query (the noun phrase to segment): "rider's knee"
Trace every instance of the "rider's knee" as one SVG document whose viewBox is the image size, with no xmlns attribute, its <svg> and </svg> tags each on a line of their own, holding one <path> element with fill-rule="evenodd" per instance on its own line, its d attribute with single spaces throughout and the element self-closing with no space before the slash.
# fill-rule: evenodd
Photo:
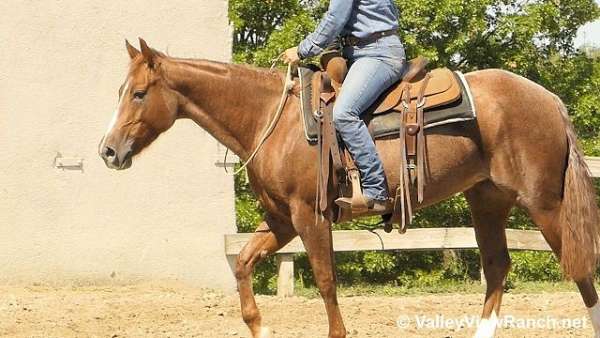
<svg viewBox="0 0 600 338">
<path fill-rule="evenodd" d="M 358 114 L 353 108 L 345 107 L 336 107 L 337 109 L 334 108 L 333 115 L 333 121 L 335 126 L 338 130 L 344 127 L 350 123 L 355 122 L 359 120 Z"/>
</svg>

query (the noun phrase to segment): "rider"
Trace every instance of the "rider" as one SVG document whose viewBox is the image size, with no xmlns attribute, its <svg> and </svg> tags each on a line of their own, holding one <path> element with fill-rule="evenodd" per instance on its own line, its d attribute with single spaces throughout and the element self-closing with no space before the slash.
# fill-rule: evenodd
<svg viewBox="0 0 600 338">
<path fill-rule="evenodd" d="M 397 33 L 399 14 L 393 0 L 331 0 L 329 9 L 315 31 L 296 47 L 288 49 L 284 54 L 284 61 L 296 64 L 299 60 L 318 55 L 339 37 L 343 47 L 343 55 L 348 61 L 350 67 L 341 92 L 335 104 L 333 115 L 335 126 L 361 173 L 363 194 L 370 209 L 375 213 L 388 213 L 391 207 L 383 165 L 367 127 L 360 117 L 377 99 L 385 90 L 401 79 L 405 69 L 406 59 L 404 47 Z M 336 201 L 341 207 L 351 208 L 350 199 L 343 198 Z"/>
</svg>

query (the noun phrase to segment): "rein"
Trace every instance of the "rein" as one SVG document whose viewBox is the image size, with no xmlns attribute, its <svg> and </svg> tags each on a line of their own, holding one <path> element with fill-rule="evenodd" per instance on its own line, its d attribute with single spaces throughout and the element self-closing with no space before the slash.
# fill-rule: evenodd
<svg viewBox="0 0 600 338">
<path fill-rule="evenodd" d="M 294 86 L 294 82 L 292 78 L 292 65 L 288 65 L 287 70 L 286 78 L 282 93 L 281 98 L 276 111 L 274 115 L 272 120 L 268 123 L 256 147 L 247 160 L 243 163 L 241 167 L 232 174 L 237 175 L 247 167 L 252 161 L 258 153 L 263 145 L 266 141 L 275 128 L 284 109 L 291 90 L 292 90 Z"/>
</svg>

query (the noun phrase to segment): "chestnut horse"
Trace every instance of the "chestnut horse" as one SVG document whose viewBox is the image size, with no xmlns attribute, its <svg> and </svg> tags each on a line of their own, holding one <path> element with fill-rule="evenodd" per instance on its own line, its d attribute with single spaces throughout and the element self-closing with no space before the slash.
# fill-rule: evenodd
<svg viewBox="0 0 600 338">
<path fill-rule="evenodd" d="M 421 209 L 463 191 L 469 203 L 487 285 L 481 322 L 476 333 L 476 337 L 494 337 L 497 326 L 504 282 L 510 267 L 505 231 L 510 210 L 518 205 L 528 212 L 559 259 L 565 275 L 575 281 L 592 318 L 596 336 L 600 338 L 600 307 L 593 280 L 600 240 L 600 227 L 595 190 L 565 107 L 557 97 L 542 87 L 524 78 L 502 70 L 484 70 L 467 74 L 466 78 L 472 90 L 478 115 L 476 122 L 444 126 L 428 130 L 426 138 L 430 173 Z M 173 58 L 151 49 L 140 39 L 141 51 L 126 43 L 131 62 L 128 74 L 119 92 L 119 103 L 113 119 L 99 146 L 99 152 L 109 169 L 125 169 L 131 166 L 132 158 L 181 118 L 191 119 L 243 159 L 247 159 L 261 141 L 263 132 L 275 115 L 286 78 L 281 72 L 209 61 Z M 346 333 L 336 294 L 336 282 L 331 230 L 332 212 L 327 212 L 321 224 L 315 225 L 315 209 L 317 149 L 305 140 L 299 113 L 299 98 L 293 92 L 289 97 L 277 125 L 247 169 L 253 190 L 266 211 L 266 217 L 238 257 L 235 274 L 240 295 L 242 316 L 254 337 L 269 337 L 273 334 L 263 323 L 254 298 L 251 276 L 255 265 L 267 256 L 276 252 L 298 235 L 303 242 L 327 311 L 330 338 L 346 337 Z M 391 192 L 395 191 L 399 181 L 399 139 L 387 139 L 376 142 L 386 170 Z"/>
</svg>

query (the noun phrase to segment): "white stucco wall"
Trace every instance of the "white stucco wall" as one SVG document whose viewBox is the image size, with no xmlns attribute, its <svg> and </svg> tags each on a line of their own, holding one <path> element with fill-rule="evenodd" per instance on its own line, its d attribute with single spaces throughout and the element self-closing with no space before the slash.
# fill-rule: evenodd
<svg viewBox="0 0 600 338">
<path fill-rule="evenodd" d="M 208 134 L 191 122 L 180 121 L 137 159 L 129 171 L 117 172 L 108 170 L 97 155 L 97 145 L 106 128 L 116 104 L 118 88 L 124 79 L 129 59 L 124 46 L 125 37 L 137 46 L 137 36 L 144 37 L 151 46 L 177 56 L 229 61 L 231 56 L 231 33 L 227 17 L 227 0 L 188 1 L 174 0 L 93 1 L 89 0 L 1 0 L 0 5 L 0 148 L 2 155 L 0 166 L 0 282 L 28 281 L 55 282 L 79 280 L 174 278 L 207 287 L 234 290 L 233 276 L 223 253 L 223 233 L 235 233 L 233 180 L 214 165 L 222 149 Z M 58 152 L 64 157 L 83 160 L 83 170 L 63 170 L 53 167 Z"/>
</svg>

